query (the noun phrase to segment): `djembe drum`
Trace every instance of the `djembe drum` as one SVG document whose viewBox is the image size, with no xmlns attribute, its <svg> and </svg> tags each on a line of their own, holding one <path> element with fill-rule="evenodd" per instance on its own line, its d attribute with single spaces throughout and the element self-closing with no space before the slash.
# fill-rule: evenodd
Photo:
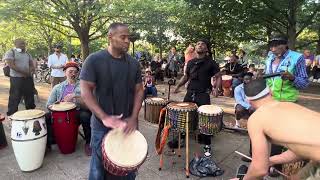
<svg viewBox="0 0 320 180">
<path fill-rule="evenodd" d="M 146 107 L 146 111 L 145 120 L 152 123 L 156 123 L 157 124 L 158 122 L 161 109 L 166 106 L 167 102 L 165 99 L 156 97 L 152 97 L 145 100 Z"/>
<path fill-rule="evenodd" d="M 189 126 L 191 130 L 195 130 L 197 128 L 197 124 L 195 124 L 194 119 L 196 118 L 196 114 L 197 106 L 195 103 L 187 102 L 172 102 L 167 105 L 169 121 L 172 129 L 178 130 L 181 132 L 185 132 L 186 128 L 186 122 L 187 112 L 189 112 Z"/>
<path fill-rule="evenodd" d="M 51 111 L 52 117 L 52 127 L 54 136 L 57 144 L 61 153 L 66 154 L 72 153 L 75 151 L 78 134 L 79 125 L 80 123 L 78 117 L 78 113 L 76 109 L 76 105 L 74 103 L 68 102 L 61 102 L 48 107 Z"/>
<path fill-rule="evenodd" d="M 231 95 L 232 78 L 232 76 L 227 75 L 223 75 L 222 77 L 222 81 L 223 95 L 227 97 L 230 97 Z"/>
<path fill-rule="evenodd" d="M 104 136 L 101 146 L 102 150 L 103 162 L 104 168 L 110 173 L 117 176 L 125 176 L 132 172 L 136 171 L 139 167 L 145 160 L 147 156 L 148 150 L 148 145 L 146 140 L 144 136 L 137 130 L 132 133 L 128 135 L 123 133 L 122 129 L 113 129 L 108 133 Z"/>
<path fill-rule="evenodd" d="M 214 135 L 221 131 L 223 122 L 223 112 L 222 108 L 219 107 L 214 105 L 203 105 L 198 108 L 199 130 L 201 134 L 210 135 Z"/>
<path fill-rule="evenodd" d="M 47 128 L 44 116 L 46 112 L 39 110 L 34 109 L 30 110 L 19 111 L 15 113 L 9 117 L 12 121 L 11 137 L 12 141 L 12 145 L 16 159 L 21 170 L 24 171 L 32 171 L 37 169 L 41 167 L 43 160 L 45 152 L 47 140 Z"/>
</svg>

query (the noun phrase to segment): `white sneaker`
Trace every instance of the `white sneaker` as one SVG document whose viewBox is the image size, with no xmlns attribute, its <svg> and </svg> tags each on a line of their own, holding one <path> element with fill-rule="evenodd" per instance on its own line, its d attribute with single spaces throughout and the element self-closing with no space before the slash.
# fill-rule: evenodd
<svg viewBox="0 0 320 180">
<path fill-rule="evenodd" d="M 313 82 L 317 82 L 318 80 L 317 79 L 313 79 L 312 83 Z"/>
<path fill-rule="evenodd" d="M 314 77 L 312 75 L 309 79 L 310 82 L 313 81 Z"/>
<path fill-rule="evenodd" d="M 320 78 L 318 78 L 317 82 L 320 83 Z"/>
<path fill-rule="evenodd" d="M 239 129 L 240 127 L 240 125 L 236 124 L 236 126 L 235 124 L 233 128 Z"/>
</svg>

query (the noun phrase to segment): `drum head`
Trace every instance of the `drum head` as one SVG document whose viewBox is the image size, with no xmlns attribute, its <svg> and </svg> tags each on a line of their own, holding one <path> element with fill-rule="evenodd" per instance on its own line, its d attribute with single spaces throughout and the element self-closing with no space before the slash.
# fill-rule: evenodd
<svg viewBox="0 0 320 180">
<path fill-rule="evenodd" d="M 195 103 L 187 102 L 173 102 L 167 105 L 168 109 L 172 110 L 183 111 L 189 111 L 197 109 L 197 105 Z"/>
<path fill-rule="evenodd" d="M 50 110 L 55 111 L 65 111 L 70 110 L 76 108 L 76 107 L 75 103 L 69 102 L 58 102 L 60 103 L 52 104 L 53 105 L 49 107 Z"/>
<path fill-rule="evenodd" d="M 146 104 L 150 104 L 161 105 L 165 105 L 167 102 L 165 99 L 157 97 L 151 97 L 153 98 L 148 98 L 145 100 Z"/>
<path fill-rule="evenodd" d="M 203 105 L 198 108 L 198 112 L 201 114 L 210 115 L 214 115 L 221 114 L 223 112 L 222 108 L 218 107 L 220 106 L 212 105 Z"/>
<path fill-rule="evenodd" d="M 147 155 L 148 147 L 147 141 L 146 140 L 144 136 L 138 131 L 137 130 L 132 133 L 128 135 L 125 135 L 122 130 L 123 129 L 113 129 L 107 134 L 105 139 L 103 143 L 104 143 L 104 145 L 105 153 L 110 161 L 119 166 L 124 167 L 133 167 L 143 162 Z"/>
<path fill-rule="evenodd" d="M 28 120 L 38 118 L 44 115 L 45 113 L 44 111 L 36 109 L 30 109 L 32 110 L 27 110 L 19 111 L 13 114 L 10 118 L 10 119 L 15 120 Z"/>
<path fill-rule="evenodd" d="M 232 78 L 232 76 L 228 75 L 222 75 L 222 80 L 231 80 Z"/>
</svg>

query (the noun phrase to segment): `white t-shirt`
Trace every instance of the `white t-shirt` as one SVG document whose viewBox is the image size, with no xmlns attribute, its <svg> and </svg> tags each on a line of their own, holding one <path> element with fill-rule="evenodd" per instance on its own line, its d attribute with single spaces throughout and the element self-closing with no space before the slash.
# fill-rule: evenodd
<svg viewBox="0 0 320 180">
<path fill-rule="evenodd" d="M 52 69 L 51 74 L 52 77 L 63 77 L 65 76 L 63 70 L 63 68 L 57 69 L 56 69 L 51 68 L 52 64 L 53 65 L 56 66 L 65 65 L 67 63 L 68 59 L 66 55 L 61 53 L 59 59 L 58 56 L 55 54 L 57 53 L 55 53 L 51 54 L 48 58 L 48 67 L 49 67 Z"/>
</svg>

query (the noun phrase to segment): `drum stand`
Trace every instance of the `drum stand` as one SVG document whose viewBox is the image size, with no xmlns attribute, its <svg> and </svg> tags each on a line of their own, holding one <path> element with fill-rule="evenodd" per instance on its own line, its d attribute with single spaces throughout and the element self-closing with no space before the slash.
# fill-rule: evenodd
<svg viewBox="0 0 320 180">
<path fill-rule="evenodd" d="M 186 128 L 185 126 L 186 135 L 185 139 L 186 153 L 185 170 L 186 178 L 189 178 L 190 173 L 189 170 L 189 112 L 187 112 L 186 119 Z M 181 157 L 181 150 L 180 146 L 181 142 L 181 134 L 179 129 L 178 134 L 178 153 L 177 151 L 178 157 Z M 163 166 L 163 153 L 161 153 L 160 156 L 160 164 L 159 171 L 161 171 Z M 166 118 L 168 115 L 168 110 L 166 113 Z M 165 125 L 167 122 L 167 117 L 165 120 Z"/>
</svg>

